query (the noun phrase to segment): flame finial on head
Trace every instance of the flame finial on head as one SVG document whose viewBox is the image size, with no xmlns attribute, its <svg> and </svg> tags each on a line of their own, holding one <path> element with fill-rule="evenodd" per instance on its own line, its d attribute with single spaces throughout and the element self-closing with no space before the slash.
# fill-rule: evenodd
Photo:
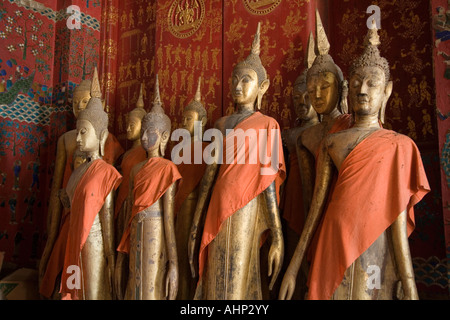
<svg viewBox="0 0 450 320">
<path fill-rule="evenodd" d="M 101 91 L 99 79 L 98 74 L 97 67 L 95 67 L 94 72 L 94 73 L 91 85 L 91 98 L 96 98 L 101 99 L 102 96 Z"/>
<path fill-rule="evenodd" d="M 319 11 L 316 8 L 316 54 L 322 56 L 327 55 L 329 54 L 330 46 L 320 15 Z"/>
<path fill-rule="evenodd" d="M 314 37 L 312 32 L 310 32 L 307 49 L 306 64 L 306 68 L 309 69 L 313 64 L 316 57 L 315 48 Z"/>
</svg>

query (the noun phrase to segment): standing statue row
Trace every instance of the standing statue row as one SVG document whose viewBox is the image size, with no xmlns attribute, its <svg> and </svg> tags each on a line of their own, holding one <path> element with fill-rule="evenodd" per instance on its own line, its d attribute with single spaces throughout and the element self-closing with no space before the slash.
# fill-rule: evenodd
<svg viewBox="0 0 450 320">
<path fill-rule="evenodd" d="M 418 299 L 408 239 L 414 228 L 414 207 L 430 190 L 418 149 L 410 138 L 383 128 L 386 106 L 393 89 L 388 61 L 379 55 L 380 42 L 375 23 L 366 35 L 364 53 L 352 63 L 347 81 L 329 53 L 330 47 L 319 14 L 316 10 L 316 38 L 310 35 L 306 57 L 306 68 L 294 84 L 293 103 L 299 122 L 295 128 L 282 132 L 276 120 L 259 112 L 262 100 L 270 85 L 269 77 L 260 59 L 260 23 L 257 29 L 248 57 L 234 67 L 231 78 L 231 93 L 236 111 L 215 121 L 214 129 L 219 135 L 210 142 L 202 141 L 208 115 L 202 103 L 200 78 L 195 96 L 183 111 L 182 125 L 191 143 L 182 152 L 189 152 L 189 162 L 167 160 L 166 151 L 171 135 L 171 120 L 163 111 L 157 74 L 151 112 L 145 112 L 142 87 L 136 107 L 127 116 L 127 138 L 133 145 L 125 153 L 108 129 L 108 115 L 103 109 L 97 71 L 91 83 L 80 85 L 74 93 L 74 110 L 78 128 L 65 134 L 59 140 L 48 220 L 48 238 L 40 266 L 40 294 L 46 298 L 76 299 L 181 300 L 259 300 L 267 298 L 266 289 L 276 290 L 279 299 Z M 199 149 L 203 158 L 210 150 L 210 159 L 198 162 L 194 158 Z M 239 162 L 242 153 L 254 162 Z M 289 157 L 285 164 L 283 145 Z M 371 274 L 380 275 L 371 283 Z M 262 249 L 266 244 L 269 249 L 267 253 Z"/>
</svg>

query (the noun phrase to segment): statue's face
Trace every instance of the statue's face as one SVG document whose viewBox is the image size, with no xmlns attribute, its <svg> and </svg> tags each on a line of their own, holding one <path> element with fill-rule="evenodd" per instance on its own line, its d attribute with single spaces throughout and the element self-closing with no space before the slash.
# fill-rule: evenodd
<svg viewBox="0 0 450 320">
<path fill-rule="evenodd" d="M 232 76 L 231 94 L 232 94 L 233 101 L 239 105 L 243 105 L 254 104 L 257 97 L 259 91 L 258 78 L 256 72 L 249 68 L 241 67 L 235 69 Z"/>
<path fill-rule="evenodd" d="M 148 152 L 154 151 L 154 150 L 159 148 L 161 141 L 161 135 L 159 131 L 156 127 L 150 125 L 150 126 L 143 131 L 141 135 L 141 144 L 144 149 Z"/>
<path fill-rule="evenodd" d="M 91 152 L 98 151 L 99 147 L 99 140 L 96 134 L 95 130 L 93 126 L 90 121 L 84 120 L 78 120 L 77 123 L 77 136 L 76 138 L 77 146 L 81 152 Z"/>
<path fill-rule="evenodd" d="M 78 118 L 79 112 L 83 110 L 87 107 L 87 105 L 91 98 L 90 91 L 79 91 L 75 90 L 73 97 L 73 112 L 75 116 L 75 118 Z"/>
<path fill-rule="evenodd" d="M 359 67 L 351 76 L 349 86 L 349 102 L 352 109 L 356 114 L 364 115 L 365 114 L 373 114 L 378 113 L 385 99 L 385 93 L 386 83 L 384 71 L 377 67 Z"/>
<path fill-rule="evenodd" d="M 195 121 L 199 121 L 199 117 L 198 113 L 192 110 L 188 110 L 183 112 L 182 121 L 181 126 L 182 124 L 182 128 L 190 132 L 191 137 L 195 136 L 194 135 Z"/>
<path fill-rule="evenodd" d="M 307 85 L 307 89 L 309 98 L 313 107 L 318 114 L 328 114 L 332 112 L 337 106 L 339 99 L 339 92 L 338 81 L 336 77 L 333 73 L 329 72 L 322 73 L 318 73 L 314 74 L 308 78 Z"/>
<path fill-rule="evenodd" d="M 306 92 L 302 91 L 297 88 L 294 88 L 293 93 L 293 100 L 294 108 L 296 115 L 300 120 L 305 121 L 309 120 L 314 116 L 315 112 L 315 110 L 313 109 L 309 100 Z"/>
<path fill-rule="evenodd" d="M 133 141 L 140 139 L 141 135 L 141 124 L 142 122 L 140 118 L 132 115 L 130 115 L 127 119 L 126 127 L 127 137 L 128 140 Z"/>
</svg>

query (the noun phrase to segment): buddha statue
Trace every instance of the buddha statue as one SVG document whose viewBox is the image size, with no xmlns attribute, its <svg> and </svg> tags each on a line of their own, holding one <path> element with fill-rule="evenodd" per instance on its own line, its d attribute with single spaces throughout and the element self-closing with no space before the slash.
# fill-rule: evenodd
<svg viewBox="0 0 450 320">
<path fill-rule="evenodd" d="M 315 164 L 321 141 L 328 134 L 349 128 L 352 124 L 352 117 L 347 113 L 346 106 L 346 84 L 341 69 L 334 63 L 333 59 L 329 54 L 330 45 L 326 36 L 318 10 L 316 10 L 316 57 L 313 63 L 307 72 L 307 88 L 308 96 L 313 107 L 319 116 L 320 120 L 320 124 L 312 126 L 302 131 L 297 140 L 297 152 L 301 175 L 302 195 L 304 208 L 304 212 L 308 212 L 312 196 L 314 183 L 315 169 Z"/>
<path fill-rule="evenodd" d="M 113 298 L 114 294 L 112 285 L 113 281 L 115 259 L 114 240 L 114 202 L 113 195 L 115 190 L 119 185 L 122 177 L 114 167 L 102 159 L 105 152 L 105 145 L 108 135 L 108 115 L 103 109 L 97 71 L 95 68 L 91 89 L 91 98 L 86 108 L 79 113 L 77 121 L 76 142 L 80 151 L 85 153 L 86 161 L 77 167 L 69 178 L 66 189 L 71 211 L 68 223 L 68 229 L 63 271 L 61 278 L 61 289 L 62 299 L 73 300 L 108 300 Z"/>
<path fill-rule="evenodd" d="M 60 136 L 57 143 L 56 156 L 49 201 L 49 207 L 47 217 L 47 241 L 39 265 L 39 288 L 41 296 L 45 298 L 50 298 L 59 299 L 59 280 L 63 265 L 65 252 L 64 253 L 67 236 L 67 224 L 70 209 L 63 207 L 60 196 L 63 195 L 69 179 L 74 169 L 73 159 L 77 148 L 76 135 L 76 129 L 67 132 Z M 74 116 L 77 119 L 80 112 L 85 109 L 91 98 L 91 87 L 92 81 L 87 79 L 82 81 L 78 87 L 76 87 L 73 93 L 72 106 Z M 109 133 L 105 146 L 105 155 L 103 159 L 110 164 L 114 165 L 116 161 L 124 151 L 117 139 L 112 133 Z"/>
<path fill-rule="evenodd" d="M 349 108 L 354 116 L 355 122 L 352 128 L 328 135 L 324 140 L 319 153 L 316 178 L 311 206 L 298 246 L 284 277 L 279 297 L 289 299 L 295 286 L 295 275 L 310 246 L 312 257 L 308 284 L 308 299 L 344 299 L 363 300 L 418 299 L 408 239 L 414 228 L 414 207 L 430 189 L 417 146 L 409 137 L 383 128 L 385 109 L 394 85 L 390 79 L 390 69 L 387 60 L 381 56 L 378 48 L 380 44 L 375 21 L 365 40 L 365 49 L 362 55 L 354 61 L 349 71 Z M 331 186 L 334 172 L 338 172 L 335 187 L 331 193 Z"/>
<path fill-rule="evenodd" d="M 202 155 L 207 143 L 202 141 L 202 134 L 205 130 L 207 122 L 207 112 L 201 101 L 201 78 L 199 78 L 197 90 L 194 98 L 184 109 L 182 117 L 181 128 L 189 132 L 190 138 L 190 161 L 181 162 L 177 166 L 182 178 L 178 186 L 175 198 L 175 212 L 176 216 L 175 223 L 177 249 L 178 253 L 179 277 L 179 283 L 177 300 L 192 300 L 194 296 L 197 279 L 191 276 L 188 254 L 188 244 L 194 212 L 196 207 L 199 191 L 200 182 L 204 174 L 206 168 L 206 164 L 201 156 L 201 162 L 195 160 L 195 154 L 196 152 Z"/>
<path fill-rule="evenodd" d="M 143 86 L 141 83 L 139 97 L 135 108 L 129 112 L 126 121 L 126 128 L 127 140 L 132 143 L 131 148 L 124 153 L 120 164 L 119 171 L 123 176 L 123 180 L 118 189 L 115 206 L 116 246 L 117 247 L 121 239 L 125 223 L 124 223 L 126 204 L 125 202 L 129 191 L 129 178 L 131 170 L 135 165 L 143 161 L 147 158 L 147 154 L 141 143 L 141 128 L 142 120 L 147 113 L 144 108 L 143 91 Z"/>
<path fill-rule="evenodd" d="M 313 33 L 311 33 L 309 38 L 305 70 L 294 82 L 293 93 L 293 106 L 297 116 L 297 126 L 282 132 L 283 143 L 287 151 L 289 159 L 288 174 L 282 193 L 282 199 L 280 205 L 280 210 L 282 214 L 282 221 L 284 225 L 285 255 L 283 269 L 287 268 L 287 266 L 298 243 L 305 220 L 306 214 L 303 210 L 301 179 L 297 154 L 297 139 L 301 132 L 310 127 L 319 124 L 319 119 L 317 113 L 312 106 L 309 100 L 306 87 L 306 77 L 308 69 L 312 66 L 315 58 Z M 299 273 L 302 277 L 297 280 L 302 282 L 302 286 L 298 283 L 296 287 L 297 293 L 294 299 L 299 300 L 303 298 L 306 288 L 306 279 L 307 273 L 305 269 L 305 273 Z"/>
<path fill-rule="evenodd" d="M 211 152 L 211 158 L 201 182 L 197 204 L 194 215 L 188 247 L 189 260 L 193 277 L 197 274 L 197 267 L 194 259 L 197 239 L 201 237 L 198 259 L 198 270 L 199 282 L 196 289 L 195 299 L 212 300 L 238 300 L 242 299 L 255 300 L 262 299 L 260 264 L 260 243 L 269 236 L 271 244 L 268 256 L 268 276 L 271 277 L 270 288 L 272 288 L 280 271 L 284 252 L 283 237 L 278 205 L 279 197 L 279 188 L 285 177 L 285 170 L 281 138 L 280 125 L 272 118 L 259 113 L 263 96 L 269 87 L 270 82 L 260 59 L 260 25 L 259 23 L 249 56 L 235 66 L 232 75 L 231 93 L 237 110 L 231 115 L 220 118 L 215 125 L 224 137 L 222 149 L 220 139 L 213 140 L 217 152 Z M 255 149 L 253 144 L 265 139 L 272 141 L 270 150 L 266 150 L 268 159 L 279 159 L 278 166 L 269 168 L 258 159 L 253 163 L 248 161 L 241 165 L 236 162 L 237 150 L 245 150 L 245 160 Z M 234 140 L 238 140 L 234 154 L 234 161 L 221 161 L 220 154 L 226 154 L 227 146 L 233 146 Z M 244 139 L 236 139 L 239 132 L 246 134 L 254 132 L 252 143 L 246 144 Z M 263 175 L 261 169 L 269 169 Z"/>
<path fill-rule="evenodd" d="M 142 120 L 141 133 L 141 139 L 142 147 L 147 151 L 147 159 L 133 167 L 130 174 L 130 187 L 125 230 L 118 248 L 119 253 L 117 261 L 116 276 L 117 290 L 123 292 L 122 284 L 127 283 L 125 291 L 125 300 L 174 300 L 177 294 L 178 286 L 178 267 L 174 217 L 174 201 L 176 190 L 176 183 L 181 177 L 175 164 L 171 161 L 164 158 L 165 150 L 170 137 L 171 125 L 170 119 L 164 112 L 160 98 L 158 76 L 156 76 L 155 89 L 155 96 L 152 109 Z M 128 254 L 129 265 L 128 280 L 120 279 L 125 266 L 124 259 Z"/>
</svg>

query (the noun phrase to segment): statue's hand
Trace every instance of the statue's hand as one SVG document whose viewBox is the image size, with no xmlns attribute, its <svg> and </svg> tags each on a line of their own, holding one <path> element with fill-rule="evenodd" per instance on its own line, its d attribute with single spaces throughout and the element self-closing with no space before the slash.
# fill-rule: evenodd
<svg viewBox="0 0 450 320">
<path fill-rule="evenodd" d="M 397 298 L 401 299 L 402 300 L 419 300 L 416 284 L 414 279 L 406 279 L 408 280 L 398 282 L 397 293 Z"/>
<path fill-rule="evenodd" d="M 188 242 L 188 255 L 192 278 L 196 278 L 196 271 L 194 261 L 195 252 L 195 248 L 197 236 L 197 228 L 196 226 L 192 226 L 191 231 Z"/>
<path fill-rule="evenodd" d="M 277 236 L 275 235 L 273 239 L 272 244 L 270 248 L 268 262 L 268 277 L 273 276 L 270 283 L 269 288 L 271 291 L 281 270 L 284 253 L 284 245 L 282 236 Z"/>
<path fill-rule="evenodd" d="M 291 265 L 290 264 L 283 278 L 279 294 L 279 300 L 291 300 L 292 297 L 296 286 L 296 282 L 297 274 L 292 271 L 291 269 Z"/>
<path fill-rule="evenodd" d="M 177 295 L 178 289 L 178 269 L 175 264 L 171 263 L 169 263 L 169 269 L 166 278 L 166 296 L 168 300 L 175 300 Z"/>
</svg>

